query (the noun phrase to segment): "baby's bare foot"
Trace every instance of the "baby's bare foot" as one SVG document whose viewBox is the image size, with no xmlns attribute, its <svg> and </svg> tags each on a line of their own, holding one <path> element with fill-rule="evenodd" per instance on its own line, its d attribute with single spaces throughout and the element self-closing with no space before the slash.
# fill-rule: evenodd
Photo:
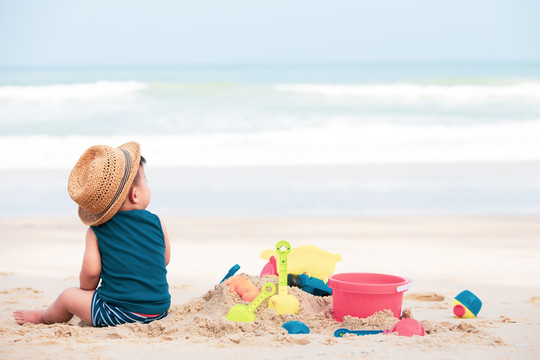
<svg viewBox="0 0 540 360">
<path fill-rule="evenodd" d="M 42 322 L 41 321 L 43 310 L 17 310 L 13 312 L 13 316 L 17 323 L 21 324 L 21 325 L 29 322 L 34 324 L 38 324 Z"/>
</svg>

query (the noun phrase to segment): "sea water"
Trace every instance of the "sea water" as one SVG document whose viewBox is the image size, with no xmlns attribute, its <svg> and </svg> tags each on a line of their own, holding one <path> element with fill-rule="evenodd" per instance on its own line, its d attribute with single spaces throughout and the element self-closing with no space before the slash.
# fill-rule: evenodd
<svg viewBox="0 0 540 360">
<path fill-rule="evenodd" d="M 0 68 L 0 169 L 13 187 L 21 186 L 21 174 L 40 170 L 42 174 L 66 174 L 86 148 L 95 144 L 119 145 L 132 139 L 141 143 L 144 155 L 160 175 L 158 184 L 172 195 L 156 199 L 172 213 L 191 214 L 333 215 L 425 213 L 540 213 L 539 183 L 530 178 L 537 175 L 540 156 L 540 63 L 362 63 L 356 64 L 210 65 L 98 67 Z M 50 186 L 60 180 L 51 175 Z M 35 196 L 48 196 L 38 191 Z"/>
</svg>

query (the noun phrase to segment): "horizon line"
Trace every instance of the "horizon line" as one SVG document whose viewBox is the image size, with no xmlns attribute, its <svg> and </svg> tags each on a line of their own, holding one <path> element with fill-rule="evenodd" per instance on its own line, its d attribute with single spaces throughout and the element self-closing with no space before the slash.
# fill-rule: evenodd
<svg viewBox="0 0 540 360">
<path fill-rule="evenodd" d="M 463 59 L 459 60 L 372 60 L 350 61 L 321 61 L 309 62 L 305 61 L 291 62 L 228 62 L 179 62 L 159 63 L 155 62 L 139 63 L 92 63 L 80 64 L 70 63 L 62 64 L 58 63 L 54 64 L 0 64 L 0 69 L 37 69 L 41 68 L 45 69 L 66 68 L 136 68 L 167 67 L 171 68 L 176 67 L 229 67 L 252 66 L 270 67 L 289 66 L 312 66 L 345 65 L 394 65 L 398 64 L 403 65 L 436 64 L 444 65 L 463 64 L 540 64 L 540 59 Z"/>
</svg>

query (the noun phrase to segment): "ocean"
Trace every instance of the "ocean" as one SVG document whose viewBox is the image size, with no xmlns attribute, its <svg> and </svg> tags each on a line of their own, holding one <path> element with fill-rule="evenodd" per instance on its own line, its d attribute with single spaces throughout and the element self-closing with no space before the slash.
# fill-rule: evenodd
<svg viewBox="0 0 540 360">
<path fill-rule="evenodd" d="M 43 68 L 0 68 L 0 168 L 6 185 L 19 190 L 27 174 L 39 173 L 45 184 L 33 188 L 28 198 L 50 198 L 65 192 L 65 177 L 84 149 L 95 144 L 119 145 L 132 139 L 141 143 L 143 153 L 156 173 L 157 186 L 164 190 L 152 204 L 174 214 L 193 215 L 334 215 L 451 214 L 523 214 L 540 213 L 540 187 L 538 178 L 540 155 L 540 63 L 360 63 L 356 64 L 221 65 L 55 67 Z M 0 215 L 24 215 L 30 211 L 9 196 Z M 51 209 L 41 208 L 32 211 L 42 214 L 62 214 L 72 210 L 72 206 L 57 205 Z"/>
</svg>

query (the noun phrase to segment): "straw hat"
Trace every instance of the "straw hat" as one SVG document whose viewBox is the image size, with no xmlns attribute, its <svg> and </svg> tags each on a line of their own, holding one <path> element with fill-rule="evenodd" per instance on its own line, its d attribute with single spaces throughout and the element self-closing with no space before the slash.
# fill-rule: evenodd
<svg viewBox="0 0 540 360">
<path fill-rule="evenodd" d="M 83 223 L 90 226 L 96 226 L 104 223 L 114 216 L 125 200 L 138 170 L 141 156 L 139 143 L 129 142 L 116 148 L 103 145 L 92 146 L 84 152 L 72 170 L 68 182 L 68 191 L 70 196 L 79 206 L 79 216 Z"/>
</svg>

